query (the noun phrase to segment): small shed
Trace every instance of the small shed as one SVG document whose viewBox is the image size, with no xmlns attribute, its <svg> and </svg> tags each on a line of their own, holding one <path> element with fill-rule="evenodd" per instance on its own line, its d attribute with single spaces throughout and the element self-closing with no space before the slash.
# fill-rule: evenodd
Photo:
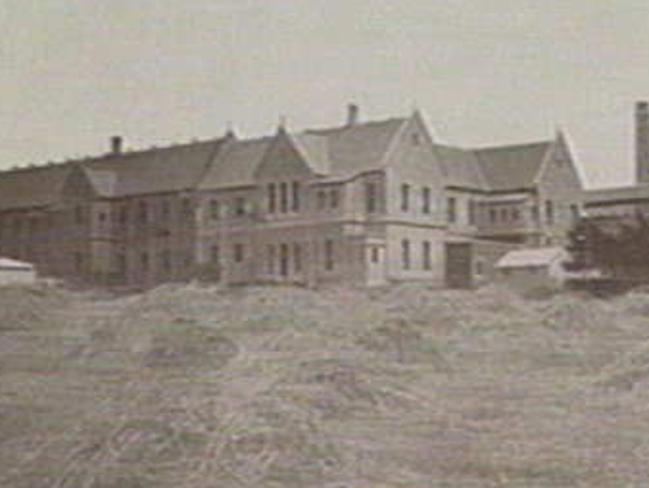
<svg viewBox="0 0 649 488">
<path fill-rule="evenodd" d="M 570 273 L 564 269 L 563 264 L 570 259 L 568 253 L 563 247 L 544 247 L 518 250 L 507 252 L 496 264 L 497 280 L 518 289 L 526 289 L 538 287 L 549 287 L 554 288 L 562 286 Z"/>
<path fill-rule="evenodd" d="M 37 277 L 36 269 L 32 264 L 8 258 L 0 257 L 0 286 L 12 284 L 30 284 L 35 282 Z"/>
</svg>

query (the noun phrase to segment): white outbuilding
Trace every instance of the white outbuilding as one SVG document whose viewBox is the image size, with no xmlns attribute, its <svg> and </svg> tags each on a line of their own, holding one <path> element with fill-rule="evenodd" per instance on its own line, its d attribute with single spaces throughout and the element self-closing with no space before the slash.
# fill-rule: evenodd
<svg viewBox="0 0 649 488">
<path fill-rule="evenodd" d="M 7 258 L 0 257 L 0 286 L 14 284 L 30 284 L 36 282 L 37 275 L 35 267 L 29 263 Z"/>
<path fill-rule="evenodd" d="M 511 251 L 506 254 L 497 262 L 495 267 L 498 281 L 519 289 L 526 289 L 538 287 L 560 287 L 571 274 L 563 268 L 564 263 L 569 260 L 569 254 L 563 247 L 545 247 L 543 248 L 534 248 Z"/>
</svg>

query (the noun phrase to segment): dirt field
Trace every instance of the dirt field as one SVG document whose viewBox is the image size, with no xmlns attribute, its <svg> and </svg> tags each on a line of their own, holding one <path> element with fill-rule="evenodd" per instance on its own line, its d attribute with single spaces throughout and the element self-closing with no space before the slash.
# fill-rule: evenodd
<svg viewBox="0 0 649 488">
<path fill-rule="evenodd" d="M 279 487 L 640 487 L 649 485 L 649 294 L 634 293 L 606 301 L 571 295 L 525 299 L 492 287 L 475 292 L 438 291 L 416 284 L 382 290 L 326 289 L 317 291 L 278 287 L 228 289 L 189 285 L 163 287 L 143 295 L 116 298 L 94 293 L 73 293 L 50 288 L 0 288 L 0 486 L 22 488 Z"/>
</svg>

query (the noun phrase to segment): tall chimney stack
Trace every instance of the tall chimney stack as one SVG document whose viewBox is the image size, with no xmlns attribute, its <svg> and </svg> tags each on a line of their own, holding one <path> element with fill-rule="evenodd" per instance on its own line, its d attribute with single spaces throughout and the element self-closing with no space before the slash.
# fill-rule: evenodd
<svg viewBox="0 0 649 488">
<path fill-rule="evenodd" d="M 359 115 L 359 106 L 353 103 L 349 103 L 347 109 L 348 109 L 347 116 L 347 126 L 352 126 L 357 124 Z"/>
<path fill-rule="evenodd" d="M 636 103 L 635 122 L 635 151 L 636 173 L 636 183 L 649 183 L 649 102 L 645 101 L 640 101 Z"/>
<path fill-rule="evenodd" d="M 110 142 L 111 140 L 111 154 L 112 154 L 116 155 L 121 153 L 122 151 L 122 145 L 123 141 L 121 136 L 112 136 Z"/>
</svg>

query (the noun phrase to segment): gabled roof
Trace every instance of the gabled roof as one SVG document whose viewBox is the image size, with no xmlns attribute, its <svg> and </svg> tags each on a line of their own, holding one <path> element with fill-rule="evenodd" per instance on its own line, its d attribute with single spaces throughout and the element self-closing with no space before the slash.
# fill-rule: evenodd
<svg viewBox="0 0 649 488">
<path fill-rule="evenodd" d="M 447 186 L 484 190 L 488 189 L 483 177 L 475 154 L 470 150 L 436 144 L 434 144 L 434 150 L 440 161 Z"/>
<path fill-rule="evenodd" d="M 550 141 L 474 149 L 466 149 L 436 144 L 434 148 L 442 163 L 446 176 L 448 186 L 489 191 L 512 191 L 533 188 L 535 184 L 535 180 L 540 171 L 547 154 L 554 142 Z"/>
<path fill-rule="evenodd" d="M 490 190 L 498 191 L 503 190 L 513 190 L 533 187 L 537 175 L 548 152 L 554 141 L 544 141 L 535 143 L 487 148 L 474 150 L 481 171 Z"/>
<path fill-rule="evenodd" d="M 321 175 L 325 175 L 329 174 L 331 165 L 328 152 L 328 141 L 326 136 L 317 135 L 308 133 L 301 133 L 297 134 L 290 134 L 288 135 L 295 147 L 305 160 L 308 165 L 315 174 Z"/>
<path fill-rule="evenodd" d="M 212 162 L 197 187 L 200 190 L 205 190 L 249 185 L 254 183 L 254 173 L 271 143 L 273 137 L 264 137 L 256 139 L 229 141 Z"/>
<path fill-rule="evenodd" d="M 536 248 L 517 250 L 511 251 L 504 255 L 496 264 L 496 268 L 540 267 L 547 266 L 557 261 L 564 260 L 567 256 L 567 251 L 561 247 L 548 247 L 544 248 Z"/>
<path fill-rule="evenodd" d="M 72 169 L 72 165 L 66 163 L 53 165 L 5 171 L 0 174 L 0 210 L 6 210 L 22 208 L 34 208 L 50 206 L 59 202 L 63 185 L 68 175 Z"/>
<path fill-rule="evenodd" d="M 135 152 L 107 156 L 82 163 L 91 182 L 96 185 L 97 192 L 104 196 L 120 197 L 188 190 L 193 188 L 203 174 L 223 143 L 224 139 L 212 140 Z"/>
<path fill-rule="evenodd" d="M 388 120 L 354 124 L 330 129 L 314 129 L 306 131 L 305 134 L 321 136 L 325 138 L 326 142 L 329 170 L 329 175 L 335 177 L 348 177 L 365 171 L 377 169 L 381 166 L 394 139 L 407 122 L 409 118 L 393 118 Z"/>
</svg>

